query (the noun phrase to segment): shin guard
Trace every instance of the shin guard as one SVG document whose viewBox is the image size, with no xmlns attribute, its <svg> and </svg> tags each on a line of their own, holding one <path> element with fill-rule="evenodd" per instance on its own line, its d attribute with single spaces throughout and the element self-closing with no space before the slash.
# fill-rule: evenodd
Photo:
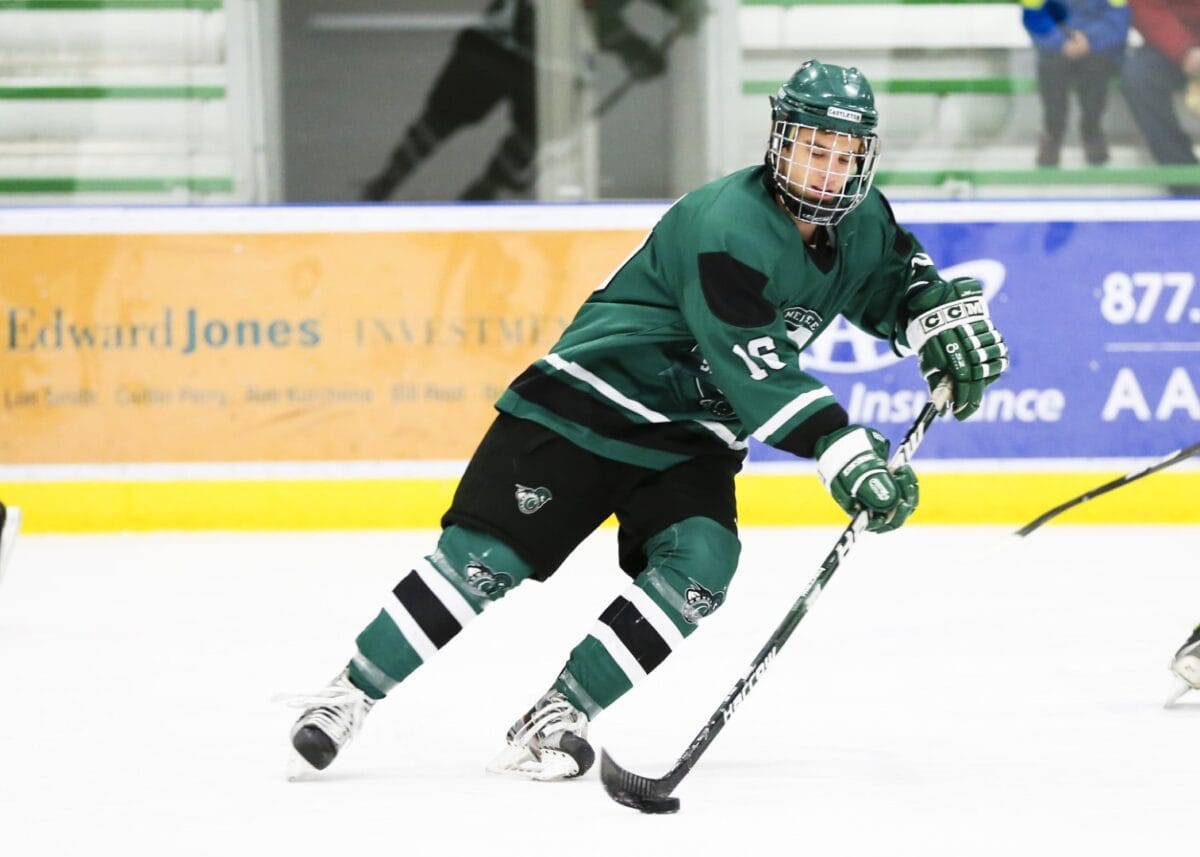
<svg viewBox="0 0 1200 857">
<path fill-rule="evenodd" d="M 378 700 L 453 639 L 472 618 L 530 576 L 533 570 L 510 549 L 492 537 L 453 525 L 443 532 L 436 551 L 418 562 L 397 584 L 378 615 L 356 638 L 357 651 L 349 666 L 351 680 L 371 697 Z"/>
<path fill-rule="evenodd" d="M 723 603 L 740 554 L 740 545 L 736 535 L 711 519 L 696 517 L 672 525 L 646 541 L 647 567 L 624 593 L 616 598 L 601 615 L 586 638 L 574 648 L 554 686 L 592 719 L 656 668 L 698 627 L 699 622 Z"/>
</svg>

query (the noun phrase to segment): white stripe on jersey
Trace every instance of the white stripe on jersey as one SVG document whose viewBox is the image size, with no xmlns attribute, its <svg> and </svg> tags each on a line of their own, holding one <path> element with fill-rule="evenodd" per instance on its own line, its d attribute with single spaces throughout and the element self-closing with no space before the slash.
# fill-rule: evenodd
<svg viewBox="0 0 1200 857">
<path fill-rule="evenodd" d="M 714 422 L 701 420 L 696 420 L 695 422 L 714 434 L 731 448 L 737 450 L 746 449 L 747 443 L 737 440 L 736 435 L 723 425 Z"/>
<path fill-rule="evenodd" d="M 583 367 L 551 352 L 545 358 L 546 362 L 558 369 L 565 372 L 587 384 L 610 400 L 654 423 L 665 423 L 670 422 L 669 418 L 624 395 L 601 378 Z"/>
<path fill-rule="evenodd" d="M 833 399 L 833 393 L 826 387 L 823 386 L 817 389 L 801 394 L 784 406 L 752 433 L 753 438 L 766 443 L 767 439 L 797 413 L 819 400 L 826 397 Z"/>
<path fill-rule="evenodd" d="M 606 398 L 652 423 L 671 423 L 670 418 L 626 396 L 600 377 L 576 363 L 569 361 L 554 353 L 550 353 L 543 359 L 552 366 L 584 382 Z M 714 434 L 731 448 L 736 449 L 745 448 L 745 444 L 737 440 L 735 435 L 720 424 L 697 420 L 695 422 Z"/>
</svg>

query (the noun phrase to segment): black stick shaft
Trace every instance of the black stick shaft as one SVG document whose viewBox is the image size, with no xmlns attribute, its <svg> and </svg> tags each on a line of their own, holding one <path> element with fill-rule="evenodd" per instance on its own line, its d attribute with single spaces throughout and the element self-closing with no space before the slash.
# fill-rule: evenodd
<svg viewBox="0 0 1200 857">
<path fill-rule="evenodd" d="M 631 74 L 627 74 L 624 79 L 609 92 L 603 98 L 596 106 L 593 111 L 593 116 L 597 118 L 601 117 L 621 99 L 640 79 Z M 665 55 L 674 42 L 684 33 L 685 29 L 682 24 L 676 24 L 665 36 L 657 46 L 659 51 Z"/>
<path fill-rule="evenodd" d="M 1062 513 L 1089 500 L 1178 463 L 1188 458 L 1200 453 L 1200 442 L 1176 451 L 1141 469 L 1127 474 L 1090 490 L 1051 509 L 1016 531 L 1016 536 L 1025 537 Z"/>
<path fill-rule="evenodd" d="M 807 613 L 854 544 L 869 520 L 866 510 L 858 512 L 824 560 L 818 573 L 753 660 L 749 667 L 668 773 L 655 781 L 621 769 L 606 753 L 602 753 L 601 778 L 610 795 L 615 797 L 620 793 L 659 798 L 669 795 L 706 750 L 732 717 L 773 661 L 775 656 Z M 889 461 L 892 470 L 909 462 L 922 441 L 929 426 L 944 410 L 950 398 L 950 385 L 944 382 L 935 390 Z"/>
</svg>

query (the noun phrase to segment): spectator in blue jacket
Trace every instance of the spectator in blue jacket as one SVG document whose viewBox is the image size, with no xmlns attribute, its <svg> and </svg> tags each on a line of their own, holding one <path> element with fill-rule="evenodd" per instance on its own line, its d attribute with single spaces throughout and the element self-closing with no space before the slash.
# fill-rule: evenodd
<svg viewBox="0 0 1200 857">
<path fill-rule="evenodd" d="M 1102 127 L 1102 119 L 1111 82 L 1119 72 L 1124 57 L 1131 15 L 1126 0 L 1022 0 L 1024 24 L 1037 50 L 1037 77 L 1043 112 L 1043 129 L 1036 157 L 1037 166 L 1058 166 L 1067 123 L 1069 94 L 1074 90 L 1080 106 L 1080 129 L 1086 163 L 1100 166 L 1108 161 L 1109 153 Z"/>
</svg>

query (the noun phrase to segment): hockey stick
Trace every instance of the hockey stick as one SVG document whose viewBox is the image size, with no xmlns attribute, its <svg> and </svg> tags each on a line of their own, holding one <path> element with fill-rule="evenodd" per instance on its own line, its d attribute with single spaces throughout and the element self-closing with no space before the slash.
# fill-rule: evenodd
<svg viewBox="0 0 1200 857">
<path fill-rule="evenodd" d="M 733 716 L 773 661 L 778 652 L 807 613 L 855 543 L 868 522 L 868 513 L 864 509 L 856 514 L 822 564 L 818 574 L 795 603 L 748 668 L 671 769 L 658 779 L 640 776 L 622 768 L 602 749 L 600 779 L 609 796 L 619 803 L 649 813 L 669 813 L 679 810 L 679 799 L 670 795 Z M 949 401 L 951 386 L 944 380 L 934 391 L 888 463 L 890 470 L 906 464 L 911 460 L 933 421 L 944 411 Z"/>
<path fill-rule="evenodd" d="M 592 111 L 591 118 L 598 120 L 623 98 L 630 89 L 643 79 L 627 73 L 621 81 L 606 93 Z M 568 146 L 565 151 L 550 144 L 544 144 L 537 148 L 531 166 L 535 173 L 545 167 L 547 163 L 570 155 L 577 147 Z M 375 178 L 362 180 L 354 180 L 351 185 L 357 198 L 363 201 L 386 202 L 404 180 L 395 181 L 388 187 L 384 198 L 363 197 Z M 678 23 L 654 46 L 664 56 L 676 40 L 689 30 L 684 24 Z M 575 71 L 574 66 L 561 66 L 557 63 L 550 67 L 561 72 Z M 530 62 L 544 66 L 547 62 L 538 60 L 530 53 L 528 57 Z M 471 189 L 482 179 L 482 175 L 469 184 L 467 190 Z M 575 81 L 577 86 L 584 85 L 582 76 Z M 520 55 L 528 51 L 517 51 Z"/>
<path fill-rule="evenodd" d="M 14 549 L 15 543 L 21 524 L 21 510 L 13 506 L 6 506 L 0 502 L 0 580 L 3 579 L 6 567 Z"/>
<path fill-rule="evenodd" d="M 1127 474 L 1090 490 L 1049 510 L 1016 531 L 1015 536 L 1025 537 L 1061 513 L 1096 497 L 1178 463 L 1200 453 L 1200 442 L 1175 451 L 1146 467 Z"/>
<path fill-rule="evenodd" d="M 592 112 L 594 118 L 600 118 L 622 98 L 630 88 L 642 79 L 628 73 L 623 80 L 605 95 Z M 659 52 L 665 56 L 671 46 L 685 31 L 685 26 L 677 23 L 663 38 L 656 46 Z"/>
</svg>

